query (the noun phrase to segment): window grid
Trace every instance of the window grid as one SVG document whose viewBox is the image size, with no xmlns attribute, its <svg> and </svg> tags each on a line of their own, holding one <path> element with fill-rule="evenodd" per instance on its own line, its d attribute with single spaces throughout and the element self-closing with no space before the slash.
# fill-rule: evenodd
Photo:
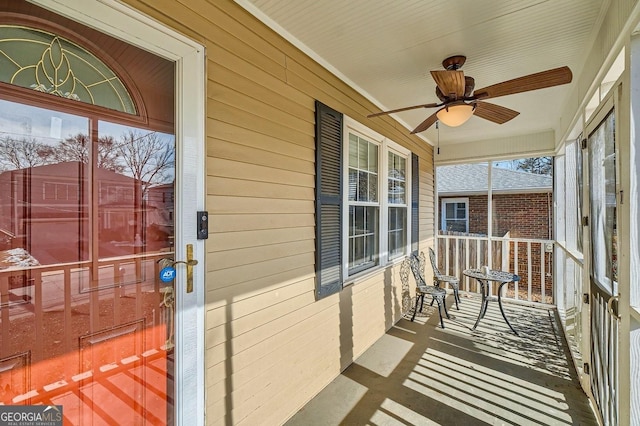
<svg viewBox="0 0 640 426">
<path fill-rule="evenodd" d="M 393 259 L 406 254 L 407 240 L 407 211 L 406 207 L 390 207 L 389 210 L 388 240 L 389 252 L 389 259 Z"/>
<path fill-rule="evenodd" d="M 445 200 L 442 201 L 442 230 L 456 232 L 468 232 L 468 200 L 455 199 Z"/>
<path fill-rule="evenodd" d="M 346 209 L 344 213 L 348 218 L 346 233 L 343 242 L 347 244 L 344 262 L 346 276 L 352 276 L 407 254 L 409 237 L 408 187 L 408 159 L 411 152 L 381 137 L 369 137 L 348 131 L 346 141 L 345 154 L 348 158 L 345 175 L 347 179 L 345 199 Z"/>
<path fill-rule="evenodd" d="M 349 201 L 356 201 L 378 203 L 378 146 L 360 137 L 350 134 L 349 139 Z"/>
<path fill-rule="evenodd" d="M 377 252 L 379 231 L 378 222 L 379 208 L 371 206 L 350 206 L 349 211 L 349 272 L 352 274 L 369 268 L 377 264 L 378 259 Z"/>
<path fill-rule="evenodd" d="M 387 199 L 389 204 L 388 215 L 388 251 L 389 259 L 393 259 L 405 255 L 407 250 L 407 219 L 406 176 L 406 168 L 407 160 L 396 153 L 389 152 L 388 157 L 388 190 Z"/>
</svg>

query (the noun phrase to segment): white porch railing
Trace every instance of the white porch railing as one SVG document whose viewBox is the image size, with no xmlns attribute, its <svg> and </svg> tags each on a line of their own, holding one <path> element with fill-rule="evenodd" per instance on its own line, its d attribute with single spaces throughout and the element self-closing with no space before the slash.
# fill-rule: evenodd
<svg viewBox="0 0 640 426">
<path fill-rule="evenodd" d="M 464 276 L 462 272 L 466 269 L 479 268 L 486 265 L 494 269 L 509 271 L 520 276 L 520 280 L 509 286 L 501 297 L 531 302 L 554 303 L 553 274 L 553 260 L 554 240 L 531 239 L 460 235 L 437 235 L 437 247 L 438 267 L 443 274 L 458 276 L 461 280 L 460 291 L 479 292 L 479 287 L 473 279 Z M 496 287 L 490 286 L 490 294 L 495 295 Z"/>
<path fill-rule="evenodd" d="M 583 295 L 585 291 L 583 287 L 583 259 L 582 254 L 568 249 L 561 244 L 557 244 L 555 254 L 555 275 L 563 285 L 559 288 L 558 299 L 556 302 L 559 314 L 561 318 L 566 337 L 573 356 L 577 371 L 581 371 L 583 357 L 582 353 L 583 347 L 583 329 L 584 315 L 588 315 L 588 313 L 583 314 Z"/>
<path fill-rule="evenodd" d="M 118 301 L 128 297 L 135 299 L 134 311 L 140 316 L 145 308 L 142 295 L 160 291 L 158 259 L 174 256 L 172 252 L 163 252 L 102 259 L 96 262 L 91 261 L 28 267 L 20 269 L 12 268 L 0 270 L 0 364 L 5 357 L 13 355 L 16 351 L 9 342 L 15 341 L 21 327 L 31 330 L 33 341 L 37 343 L 33 348 L 28 348 L 20 342 L 19 346 L 31 352 L 31 362 L 37 362 L 47 358 L 47 352 L 56 352 L 47 346 L 63 347 L 65 354 L 78 349 L 78 335 L 71 332 L 78 321 L 73 322 L 72 318 L 82 311 L 88 314 L 87 330 L 100 330 L 100 317 L 106 314 L 98 308 L 104 305 L 111 306 L 113 318 L 126 317 Z M 54 345 L 49 337 L 45 335 L 44 318 L 56 314 L 60 316 L 65 333 L 62 340 Z M 154 326 L 163 321 L 166 306 L 162 305 L 158 309 L 154 307 Z"/>
</svg>

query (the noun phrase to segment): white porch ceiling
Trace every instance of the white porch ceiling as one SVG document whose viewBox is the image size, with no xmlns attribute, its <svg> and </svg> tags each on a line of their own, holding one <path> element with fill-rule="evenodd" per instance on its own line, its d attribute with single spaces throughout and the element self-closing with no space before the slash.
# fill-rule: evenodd
<svg viewBox="0 0 640 426">
<path fill-rule="evenodd" d="M 453 55 L 465 55 L 467 60 L 462 69 L 466 75 L 475 77 L 476 89 L 529 74 L 566 65 L 572 70 L 574 77 L 572 84 L 491 99 L 490 102 L 521 112 L 519 116 L 507 123 L 499 125 L 474 116 L 466 123 L 456 129 L 440 125 L 439 140 L 441 145 L 526 135 L 557 129 L 560 114 L 583 66 L 601 20 L 603 6 L 609 3 L 605 0 L 365 0 L 236 0 L 262 20 L 280 27 L 293 41 L 306 47 L 307 51 L 335 70 L 348 82 L 366 93 L 369 98 L 385 110 L 438 101 L 435 92 L 435 83 L 428 71 L 442 69 L 441 60 Z M 406 124 L 408 133 L 436 109 L 419 109 L 394 114 L 396 118 Z M 433 143 L 439 138 L 433 125 L 421 135 Z"/>
</svg>

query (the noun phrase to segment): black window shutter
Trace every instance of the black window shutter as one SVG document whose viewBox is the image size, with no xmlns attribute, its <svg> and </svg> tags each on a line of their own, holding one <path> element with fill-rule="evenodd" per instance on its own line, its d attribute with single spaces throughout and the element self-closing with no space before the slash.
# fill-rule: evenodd
<svg viewBox="0 0 640 426">
<path fill-rule="evenodd" d="M 343 115 L 316 100 L 316 260 L 316 298 L 319 299 L 334 293 L 339 292 L 342 288 L 342 151 L 343 131 Z"/>
<path fill-rule="evenodd" d="M 419 241 L 419 219 L 418 215 L 419 207 L 419 156 L 412 152 L 411 163 L 411 249 L 415 254 L 419 249 L 418 245 Z"/>
</svg>

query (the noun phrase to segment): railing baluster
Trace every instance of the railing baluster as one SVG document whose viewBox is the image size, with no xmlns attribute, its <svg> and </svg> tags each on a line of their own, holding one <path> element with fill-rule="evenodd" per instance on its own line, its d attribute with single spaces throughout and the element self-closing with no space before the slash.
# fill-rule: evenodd
<svg viewBox="0 0 640 426">
<path fill-rule="evenodd" d="M 456 237 L 455 242 L 455 254 L 454 271 L 453 275 L 455 276 L 459 276 L 460 274 L 460 244 L 459 246 L 460 239 Z M 449 288 L 449 285 L 446 286 Z"/>
<path fill-rule="evenodd" d="M 545 267 L 546 260 L 545 249 L 545 244 L 541 243 L 540 246 L 540 259 L 541 263 L 540 268 L 541 274 L 540 272 L 541 290 L 541 302 L 546 303 L 546 294 L 545 272 L 546 274 Z"/>
<path fill-rule="evenodd" d="M 450 243 L 449 245 L 450 240 L 446 238 L 445 243 L 445 253 L 446 253 L 445 257 L 445 261 L 444 270 L 446 271 L 445 274 L 448 275 L 449 273 L 449 257 Z"/>
<path fill-rule="evenodd" d="M 532 300 L 532 265 L 532 258 L 531 241 L 527 242 L 527 263 L 528 269 L 527 273 L 528 273 L 527 277 L 528 291 L 528 299 L 527 299 L 530 303 Z"/>
<path fill-rule="evenodd" d="M 77 371 L 77 358 L 74 356 L 77 355 L 77 348 L 74 347 L 74 336 L 72 332 L 73 328 L 72 319 L 72 298 L 71 275 L 71 266 L 66 265 L 63 270 L 64 306 L 64 335 L 65 353 L 70 354 L 74 354 L 73 357 L 74 362 L 65 362 L 65 380 L 71 380 L 71 378 Z"/>
<path fill-rule="evenodd" d="M 509 270 L 509 261 L 510 257 L 509 254 L 510 242 L 507 240 L 503 240 L 501 243 L 502 248 L 501 259 L 501 269 L 507 271 L 505 270 Z"/>
<path fill-rule="evenodd" d="M 469 255 L 470 241 L 469 239 L 465 239 L 465 247 L 466 245 L 465 254 L 465 269 L 469 269 Z M 468 293 L 469 289 L 469 284 L 468 277 L 465 276 L 465 289 Z"/>
<path fill-rule="evenodd" d="M 115 261 L 112 266 L 112 273 L 114 278 L 113 299 L 113 320 L 115 325 L 120 323 L 120 298 L 123 296 L 122 291 L 123 291 L 122 284 L 122 277 L 120 271 L 120 261 Z"/>
<path fill-rule="evenodd" d="M 10 342 L 10 328 L 9 302 L 9 274 L 0 275 L 0 325 L 2 338 L 0 342 L 0 358 L 8 356 L 11 353 L 12 349 Z"/>
<path fill-rule="evenodd" d="M 145 275 L 142 269 L 142 258 L 135 258 L 136 284 L 135 290 L 136 288 L 136 319 L 142 317 L 143 311 L 142 288 L 141 287 L 144 282 Z"/>
<path fill-rule="evenodd" d="M 519 243 L 518 241 L 514 241 L 514 274 L 518 275 L 519 265 L 518 263 L 519 259 Z M 516 300 L 519 300 L 519 281 L 515 281 L 514 285 L 515 297 Z"/>
<path fill-rule="evenodd" d="M 482 241 L 484 240 L 476 239 L 476 267 L 480 267 L 481 265 L 481 259 L 480 255 L 481 253 Z M 477 281 L 475 284 L 476 293 L 478 293 L 480 289 L 478 287 Z"/>
<path fill-rule="evenodd" d="M 34 357 L 32 360 L 42 361 L 43 357 L 43 345 L 45 341 L 43 337 L 43 290 L 42 273 L 38 270 L 32 270 L 26 276 L 31 278 L 35 289 L 35 302 L 34 306 L 35 324 L 35 340 Z"/>
</svg>

